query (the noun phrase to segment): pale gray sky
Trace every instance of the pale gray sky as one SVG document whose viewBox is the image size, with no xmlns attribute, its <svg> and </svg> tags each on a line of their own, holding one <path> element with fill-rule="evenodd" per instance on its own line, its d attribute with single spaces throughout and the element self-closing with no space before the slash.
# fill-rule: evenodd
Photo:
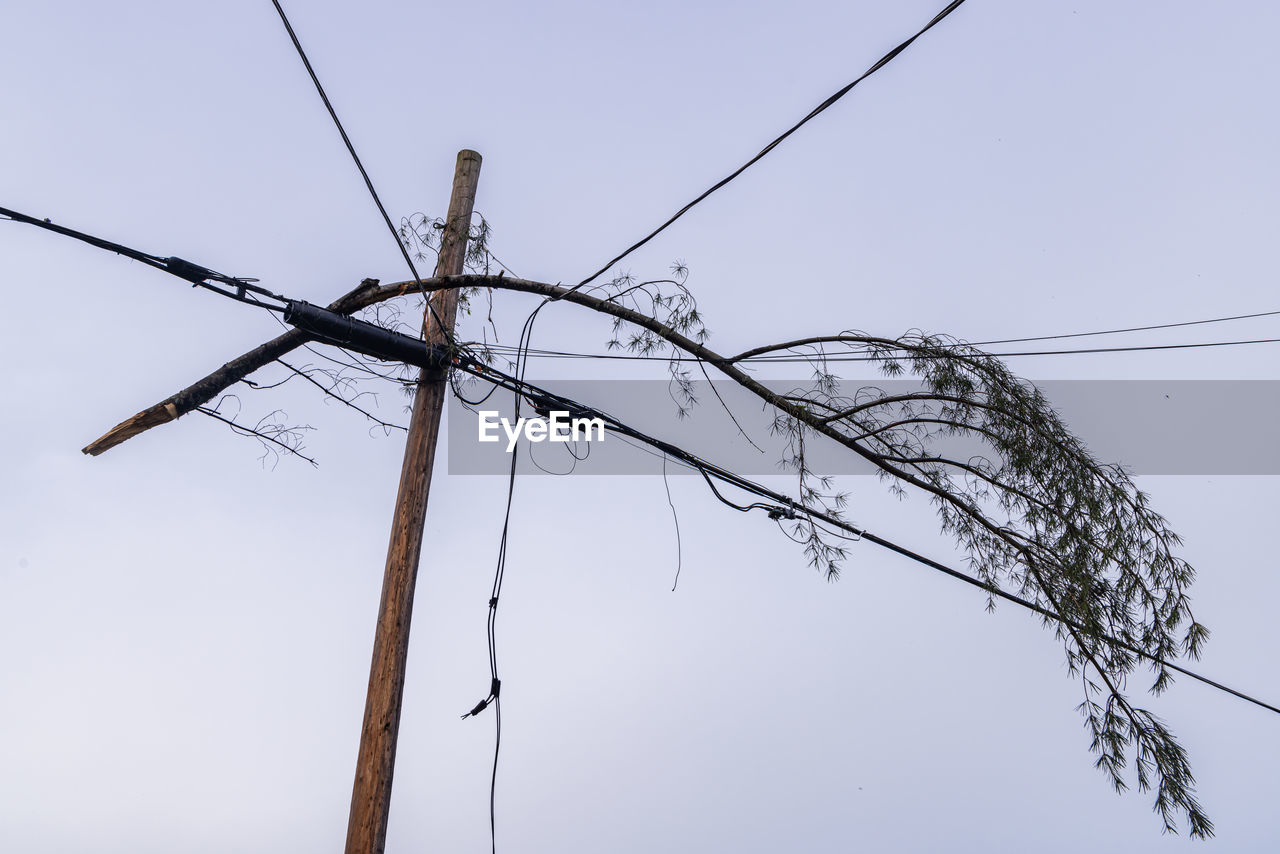
<svg viewBox="0 0 1280 854">
<path fill-rule="evenodd" d="M 841 582 L 827 585 L 767 520 L 726 511 L 691 477 L 671 481 L 684 543 L 680 590 L 671 593 L 676 541 L 660 478 L 534 478 L 518 482 L 499 640 L 506 701 L 497 811 L 503 852 L 1094 850 L 1274 851 L 1280 719 L 1188 680 L 1150 704 L 1186 744 L 1220 838 L 1207 844 L 1162 837 L 1147 794 L 1114 795 L 1096 770 L 1057 642 L 1012 606 L 985 615 L 981 595 L 886 553 L 858 546 Z M 364 424 L 299 388 L 241 397 L 248 418 L 280 406 L 317 429 L 307 440 L 321 468 L 287 460 L 264 471 L 255 444 L 193 415 L 92 460 L 77 450 L 116 423 L 276 332 L 272 319 L 125 260 L 28 227 L 0 223 L 0 271 L 8 299 L 0 449 L 0 849 L 27 852 L 334 851 L 342 843 L 401 440 L 368 438 Z M 1276 309 L 1273 249 L 1280 183 L 1273 3 L 1025 3 L 973 0 L 867 83 L 624 265 L 642 276 L 683 258 L 715 343 L 726 351 L 853 326 L 892 336 L 914 327 L 976 339 L 1077 331 Z M 485 156 L 477 207 L 495 228 L 493 249 L 525 278 L 576 282 L 749 155 L 933 15 L 942 2 L 345 4 L 295 1 L 291 18 L 393 217 L 444 210 L 456 151 L 469 146 Z M 403 265 L 267 0 L 223 3 L 7 3 L 0 12 L 2 204 L 162 255 L 175 254 L 319 303 L 369 277 L 404 279 Z M 388 850 L 486 851 L 492 719 L 458 720 L 487 690 L 484 620 L 506 482 L 437 472 L 427 525 Z M 1144 477 L 1140 484 L 1185 539 L 1198 616 L 1215 631 L 1201 669 L 1276 703 L 1274 477 Z M 1013 367 L 1032 379 L 1280 379 L 1273 346 L 1018 360 Z M 962 564 L 919 495 L 900 503 L 867 478 L 852 480 L 854 520 L 938 558 Z M 609 324 L 559 305 L 541 316 L 534 345 L 585 350 L 607 341 Z M 1274 319 L 1124 338 L 1122 344 L 1278 336 Z M 655 376 L 653 365 L 537 363 L 537 379 Z M 509 333 L 533 302 L 503 296 L 494 315 Z"/>
</svg>

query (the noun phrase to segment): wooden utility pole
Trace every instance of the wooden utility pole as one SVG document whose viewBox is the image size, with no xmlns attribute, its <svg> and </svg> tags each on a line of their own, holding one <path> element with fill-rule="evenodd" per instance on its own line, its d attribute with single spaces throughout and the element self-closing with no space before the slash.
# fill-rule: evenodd
<svg viewBox="0 0 1280 854">
<path fill-rule="evenodd" d="M 429 488 L 443 406 L 447 391 L 447 366 L 422 369 L 416 389 L 391 532 L 375 636 L 368 690 L 349 818 L 346 854 L 380 854 L 384 851 L 405 676 L 415 584 L 420 557 Z M 481 161 L 479 153 L 465 149 L 459 153 L 435 276 L 462 274 Z M 424 337 L 428 345 L 443 346 L 450 340 L 456 316 L 457 290 L 438 290 L 424 319 Z"/>
</svg>

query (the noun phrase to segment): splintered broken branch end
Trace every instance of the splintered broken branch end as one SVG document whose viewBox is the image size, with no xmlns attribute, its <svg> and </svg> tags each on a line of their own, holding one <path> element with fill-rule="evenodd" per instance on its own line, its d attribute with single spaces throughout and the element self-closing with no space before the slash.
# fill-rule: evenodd
<svg viewBox="0 0 1280 854">
<path fill-rule="evenodd" d="M 85 454 L 96 456 L 152 428 L 172 421 L 196 409 L 211 400 L 224 390 L 260 368 L 272 362 L 311 340 L 304 332 L 293 329 L 234 359 L 182 391 L 122 422 L 82 450 Z M 377 288 L 378 280 L 365 278 L 357 287 L 329 305 L 330 310 L 345 314 L 353 313 L 367 304 L 362 298 Z"/>
<path fill-rule="evenodd" d="M 82 449 L 82 453 L 92 456 L 96 456 L 153 427 L 175 420 L 182 414 L 172 401 L 166 401 L 148 408 L 117 425 L 101 437 Z"/>
</svg>

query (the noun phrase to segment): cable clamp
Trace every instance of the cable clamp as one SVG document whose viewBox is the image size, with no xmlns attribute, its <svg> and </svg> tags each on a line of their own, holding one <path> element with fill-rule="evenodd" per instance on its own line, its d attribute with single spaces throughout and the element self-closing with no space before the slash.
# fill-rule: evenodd
<svg viewBox="0 0 1280 854">
<path fill-rule="evenodd" d="M 485 710 L 489 704 L 490 700 L 491 699 L 487 698 L 478 703 L 473 709 L 461 716 L 461 719 L 466 719 L 467 717 L 476 716 Z"/>
<path fill-rule="evenodd" d="M 501 681 L 496 677 L 491 680 L 491 687 L 489 695 L 468 712 L 460 717 L 463 719 L 473 716 L 477 716 L 487 708 L 490 704 L 498 699 L 500 693 Z"/>
<path fill-rule="evenodd" d="M 217 278 L 217 274 L 213 271 L 201 266 L 177 257 L 171 257 L 163 259 L 166 270 L 177 277 L 185 279 L 194 285 L 198 285 L 212 278 Z"/>
<path fill-rule="evenodd" d="M 797 517 L 794 501 L 788 499 L 787 507 L 776 506 L 768 512 L 769 518 L 776 521 L 784 519 L 789 520 L 795 520 Z"/>
</svg>

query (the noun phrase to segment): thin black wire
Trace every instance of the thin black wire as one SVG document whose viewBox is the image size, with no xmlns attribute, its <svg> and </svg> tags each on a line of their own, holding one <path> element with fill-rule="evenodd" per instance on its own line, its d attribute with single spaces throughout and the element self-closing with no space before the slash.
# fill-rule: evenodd
<svg viewBox="0 0 1280 854">
<path fill-rule="evenodd" d="M 682 567 L 682 542 L 678 514 L 671 494 L 667 472 L 667 456 L 662 454 L 662 476 L 667 499 L 672 513 L 677 543 L 677 568 L 673 582 L 672 593 L 677 589 Z"/>
<path fill-rule="evenodd" d="M 975 347 L 1133 333 L 1246 320 L 1280 315 L 1280 310 L 1265 311 L 1219 317 L 1082 332 L 984 340 L 953 345 Z M 669 357 L 637 354 L 593 354 L 531 348 L 525 352 L 536 358 L 558 358 L 648 361 L 669 361 Z M 1013 352 L 990 354 L 998 356 L 1047 355 L 1068 355 L 1078 353 L 1123 352 L 1127 348 L 1092 348 L 1059 351 Z M 1276 343 L 1276 338 L 1219 342 L 1207 342 L 1173 345 L 1163 345 L 1163 349 L 1214 346 L 1232 346 L 1256 343 Z M 813 357 L 781 354 L 771 356 L 763 354 L 742 361 L 806 362 Z M 497 354 L 515 349 L 496 344 L 488 347 Z M 842 360 L 854 360 L 853 354 L 845 354 Z M 863 356 L 862 361 L 875 358 Z M 834 354 L 823 358 L 835 358 Z"/>
<path fill-rule="evenodd" d="M 1177 328 L 1259 318 L 1280 315 L 1280 309 L 1254 313 L 1204 319 L 1096 331 L 1015 338 L 1000 339 L 972 342 L 971 346 L 983 346 L 1076 338 Z"/>
<path fill-rule="evenodd" d="M 988 585 L 981 581 L 822 512 L 796 504 L 792 499 L 701 459 L 673 445 L 630 428 L 598 410 L 525 382 L 532 328 L 544 301 L 527 317 L 522 333 L 515 378 L 486 366 L 469 356 L 458 354 L 457 367 L 514 391 L 517 419 L 523 398 L 531 392 L 546 400 L 554 400 L 608 421 L 614 429 L 697 468 L 720 501 L 738 510 L 762 509 L 785 514 L 799 512 L 893 551 L 1075 629 L 1092 634 L 1087 628 L 1025 599 Z M 497 672 L 495 622 L 497 601 L 505 571 L 505 561 L 518 449 L 513 449 L 506 512 L 490 606 L 489 630 L 492 683 L 491 700 L 495 706 L 496 729 L 495 752 L 490 798 L 491 835 L 496 853 L 495 797 L 497 764 L 501 737 L 499 683 Z M 0 214 L 14 221 L 32 224 L 125 256 L 181 277 L 167 266 L 165 259 L 2 208 Z M 1114 638 L 1097 636 L 1110 643 L 1278 714 L 1278 708 Z M 1104 352 L 1220 346 L 1235 344 L 1276 343 L 1280 338 L 1248 341 L 1118 348 L 994 355 L 1053 355 L 1076 352 Z M 782 503 L 772 508 L 759 502 L 744 506 L 731 502 L 716 490 L 711 476 L 756 495 Z M 228 293 L 202 282 L 192 283 L 231 298 L 270 310 L 274 307 Z M 207 271 L 210 275 L 240 285 L 247 282 Z M 255 286 L 254 290 L 281 301 L 285 298 Z M 491 702 L 488 698 L 468 714 L 476 714 Z"/>
<path fill-rule="evenodd" d="M 70 237 L 93 246 L 140 262 L 167 271 L 162 257 L 131 248 L 117 243 L 56 224 L 48 219 L 39 219 L 8 208 L 0 207 L 0 215 L 12 221 L 31 225 Z"/>
<path fill-rule="evenodd" d="M 313 68 L 279 0 L 271 0 L 296 50 L 327 110 L 330 115 L 382 218 L 393 237 L 420 290 L 425 291 L 422 280 L 399 233 L 390 219 L 365 168 Z M 436 326 L 452 345 L 452 334 L 439 317 L 430 299 L 426 299 L 426 307 L 436 321 Z"/>
<path fill-rule="evenodd" d="M 485 395 L 478 400 L 472 400 L 466 397 L 458 387 L 456 383 L 451 383 L 451 389 L 455 397 L 456 397 L 464 403 L 472 407 L 478 406 L 484 403 L 497 391 L 497 387 L 493 386 Z"/>
<path fill-rule="evenodd" d="M 499 554 L 491 595 L 487 629 L 492 681 L 492 690 L 495 713 L 495 741 L 490 796 L 491 852 L 496 853 L 496 781 L 501 743 L 501 717 L 500 682 L 498 671 L 496 627 L 497 609 L 505 576 L 509 527 L 517 469 L 519 444 L 512 449 L 507 498 Z M 526 319 L 519 341 L 519 348 L 526 348 L 531 340 L 534 323 L 542 305 L 538 305 Z M 518 352 L 516 363 L 517 376 L 523 384 L 528 359 Z M 523 396 L 516 394 L 514 400 L 514 418 L 518 424 Z"/>
<path fill-rule="evenodd" d="M 1113 637 L 1101 634 L 1032 601 L 987 584 L 978 579 L 824 512 L 797 503 L 789 497 L 707 461 L 678 447 L 624 425 L 602 411 L 548 391 L 523 380 L 483 366 L 478 367 L 463 361 L 458 367 L 543 404 L 550 401 L 574 411 L 604 420 L 610 429 L 648 445 L 701 473 L 717 499 L 729 506 L 743 512 L 762 508 L 773 518 L 792 518 L 799 514 L 847 532 L 854 539 L 864 539 L 982 590 L 990 595 L 1015 603 L 1040 615 L 1087 634 L 1275 713 L 1280 714 L 1279 708 Z M 758 502 L 741 506 L 727 498 L 716 489 L 713 478 L 775 503 L 771 505 Z"/>
<path fill-rule="evenodd" d="M 965 0 L 953 0 L 924 27 L 882 57 L 860 76 L 830 96 L 799 121 L 789 128 L 742 165 L 685 205 L 661 225 L 611 260 L 569 291 L 575 291 L 599 277 L 615 264 L 647 243 L 708 197 L 735 179 L 750 167 L 763 158 L 795 132 L 834 104 L 860 83 L 886 65 L 904 51 L 916 40 L 939 23 L 965 2 Z"/>
<path fill-rule="evenodd" d="M 572 461 L 568 470 L 563 472 L 551 470 L 538 461 L 534 452 L 534 446 L 530 443 L 529 450 L 529 460 L 532 465 L 545 474 L 557 477 L 564 477 L 572 475 L 576 470 L 577 464 L 589 458 L 591 453 L 591 444 L 588 440 L 583 442 L 583 452 L 580 457 L 576 451 L 578 444 L 576 437 L 570 444 L 566 444 L 564 449 Z"/>
<path fill-rule="evenodd" d="M 996 588 L 989 587 L 981 581 L 924 556 L 898 544 L 864 530 L 860 533 L 861 538 L 971 585 L 1029 609 L 1041 615 L 1108 642 L 1156 663 L 1280 715 L 1280 708 L 1250 696 L 1172 662 L 1162 659 L 1117 639 L 1102 635 L 1096 635 L 1081 625 L 1034 603 Z"/>
<path fill-rule="evenodd" d="M 233 277 L 176 257 L 162 257 L 56 224 L 48 219 L 40 219 L 0 206 L 0 218 L 36 227 L 78 240 L 94 247 L 126 257 L 167 273 L 188 282 L 194 287 L 199 287 L 225 297 L 273 312 L 282 313 L 284 307 L 267 304 L 246 295 L 251 292 L 284 303 L 285 298 L 256 284 L 256 279 Z M 215 285 L 210 281 L 219 283 L 236 289 L 231 292 Z"/>
<path fill-rule="evenodd" d="M 490 811 L 491 853 L 496 854 L 496 780 L 501 748 L 501 681 L 499 675 L 496 632 L 497 610 L 505 577 L 508 544 L 519 448 L 518 444 L 512 448 L 503 525 L 488 610 L 486 630 L 491 679 L 490 694 L 463 717 L 476 716 L 492 703 L 495 713 L 495 739 L 489 802 Z M 523 385 L 527 362 L 523 355 L 523 350 L 531 338 L 533 325 L 544 302 L 534 309 L 527 318 L 521 332 L 516 361 L 517 377 L 512 378 L 519 385 Z M 514 389 L 514 416 L 518 424 L 524 396 Z M 473 358 L 459 356 L 459 364 L 475 363 Z M 477 376 L 485 376 L 472 370 Z"/>
<path fill-rule="evenodd" d="M 1066 355 L 1074 355 L 1194 349 L 1261 344 L 1280 343 L 1280 338 L 1257 339 L 1153 345 L 1029 351 L 1001 352 L 984 354 L 1000 358 Z M 823 360 L 838 362 L 885 361 L 887 357 L 875 356 L 862 356 L 851 354 L 822 355 Z M 780 357 L 763 356 L 750 358 L 750 362 L 763 363 L 806 362 L 813 357 Z M 908 355 L 900 358 L 912 358 Z"/>
<path fill-rule="evenodd" d="M 984 353 L 990 356 L 1003 358 L 1066 355 L 1078 355 L 1209 348 L 1262 344 L 1280 343 L 1280 338 L 1263 338 L 1224 341 L 1132 346 Z M 734 364 L 768 363 L 772 364 L 809 363 L 814 357 L 833 362 L 882 362 L 892 358 L 910 359 L 910 355 L 899 357 L 837 353 L 833 354 L 795 355 L 760 355 L 738 360 Z M 670 362 L 670 356 L 653 356 L 638 354 L 597 354 L 535 349 L 528 352 L 529 358 L 647 361 Z M 689 360 L 706 362 L 695 356 L 684 356 Z M 1077 337 L 1073 334 L 1053 337 Z M 1105 333 L 1081 333 L 1081 335 Z M 974 344 L 958 346 L 979 346 Z"/>
<path fill-rule="evenodd" d="M 163 271 L 222 296 L 279 313 L 282 309 L 245 296 L 244 290 L 284 302 L 284 297 L 253 284 L 253 280 L 228 276 L 187 262 L 189 266 L 207 274 L 206 278 L 236 288 L 237 292 L 228 291 L 204 281 L 195 281 L 172 265 L 182 259 L 162 257 L 138 250 L 5 208 L 0 207 L 0 217 L 48 230 L 131 259 Z M 1226 341 L 1075 349 L 1001 352 L 988 354 L 999 358 L 1094 354 L 1210 348 L 1259 344 L 1280 343 L 1280 337 Z M 1086 332 L 981 341 L 950 346 L 984 346 L 994 344 L 1063 339 L 1164 329 L 1233 321 L 1279 315 L 1280 310 L 1172 323 Z M 487 346 L 492 352 L 519 354 L 523 359 L 540 358 L 648 361 L 669 361 L 671 357 L 636 354 L 591 354 L 529 348 L 513 349 L 497 344 Z M 762 354 L 738 361 L 744 363 L 807 363 L 815 356 Z M 882 356 L 850 354 L 822 354 L 823 360 L 835 362 L 877 362 L 885 360 Z M 449 335 L 428 299 L 427 307 L 437 322 L 437 327 Z M 549 298 L 538 305 L 529 319 L 536 317 Z M 417 274 L 410 261 L 410 267 L 416 278 Z M 691 361 L 706 361 L 690 356 Z"/>
<path fill-rule="evenodd" d="M 505 574 L 511 512 L 513 500 L 518 447 L 513 449 L 503 526 L 489 607 L 487 626 L 488 649 L 491 673 L 491 692 L 495 715 L 495 738 L 489 803 L 491 832 L 491 851 L 496 854 L 496 781 L 501 745 L 501 711 L 500 680 L 498 674 L 496 627 L 497 607 Z"/>
<path fill-rule="evenodd" d="M 527 359 L 519 359 L 516 377 L 506 374 L 482 363 L 470 356 L 459 353 L 453 356 L 454 367 L 514 392 L 517 416 L 523 399 L 527 398 L 537 406 L 561 406 L 572 412 L 603 420 L 609 429 L 647 445 L 699 471 L 718 500 L 742 513 L 761 508 L 773 519 L 793 519 L 799 514 L 806 516 L 813 525 L 820 521 L 850 534 L 854 540 L 867 540 L 980 589 L 993 596 L 1010 601 L 1043 616 L 1278 714 L 1280 708 L 1255 698 L 1119 639 L 1100 633 L 1027 599 L 1000 589 L 856 526 L 826 512 L 798 504 L 791 498 L 699 457 L 676 446 L 631 428 L 600 410 L 526 382 Z M 492 686 L 490 695 L 464 717 L 480 713 L 490 702 L 498 704 L 500 683 L 497 674 L 495 623 L 496 607 L 505 571 L 505 558 L 516 466 L 514 451 L 509 480 L 507 508 L 490 606 L 489 629 Z M 737 504 L 718 491 L 712 478 L 776 503 Z M 496 773 L 500 744 L 500 713 L 499 709 L 493 775 L 491 779 L 491 832 L 496 853 L 495 811 Z M 521 347 L 527 346 L 537 312 L 536 308 L 527 319 L 521 335 Z"/>
</svg>

